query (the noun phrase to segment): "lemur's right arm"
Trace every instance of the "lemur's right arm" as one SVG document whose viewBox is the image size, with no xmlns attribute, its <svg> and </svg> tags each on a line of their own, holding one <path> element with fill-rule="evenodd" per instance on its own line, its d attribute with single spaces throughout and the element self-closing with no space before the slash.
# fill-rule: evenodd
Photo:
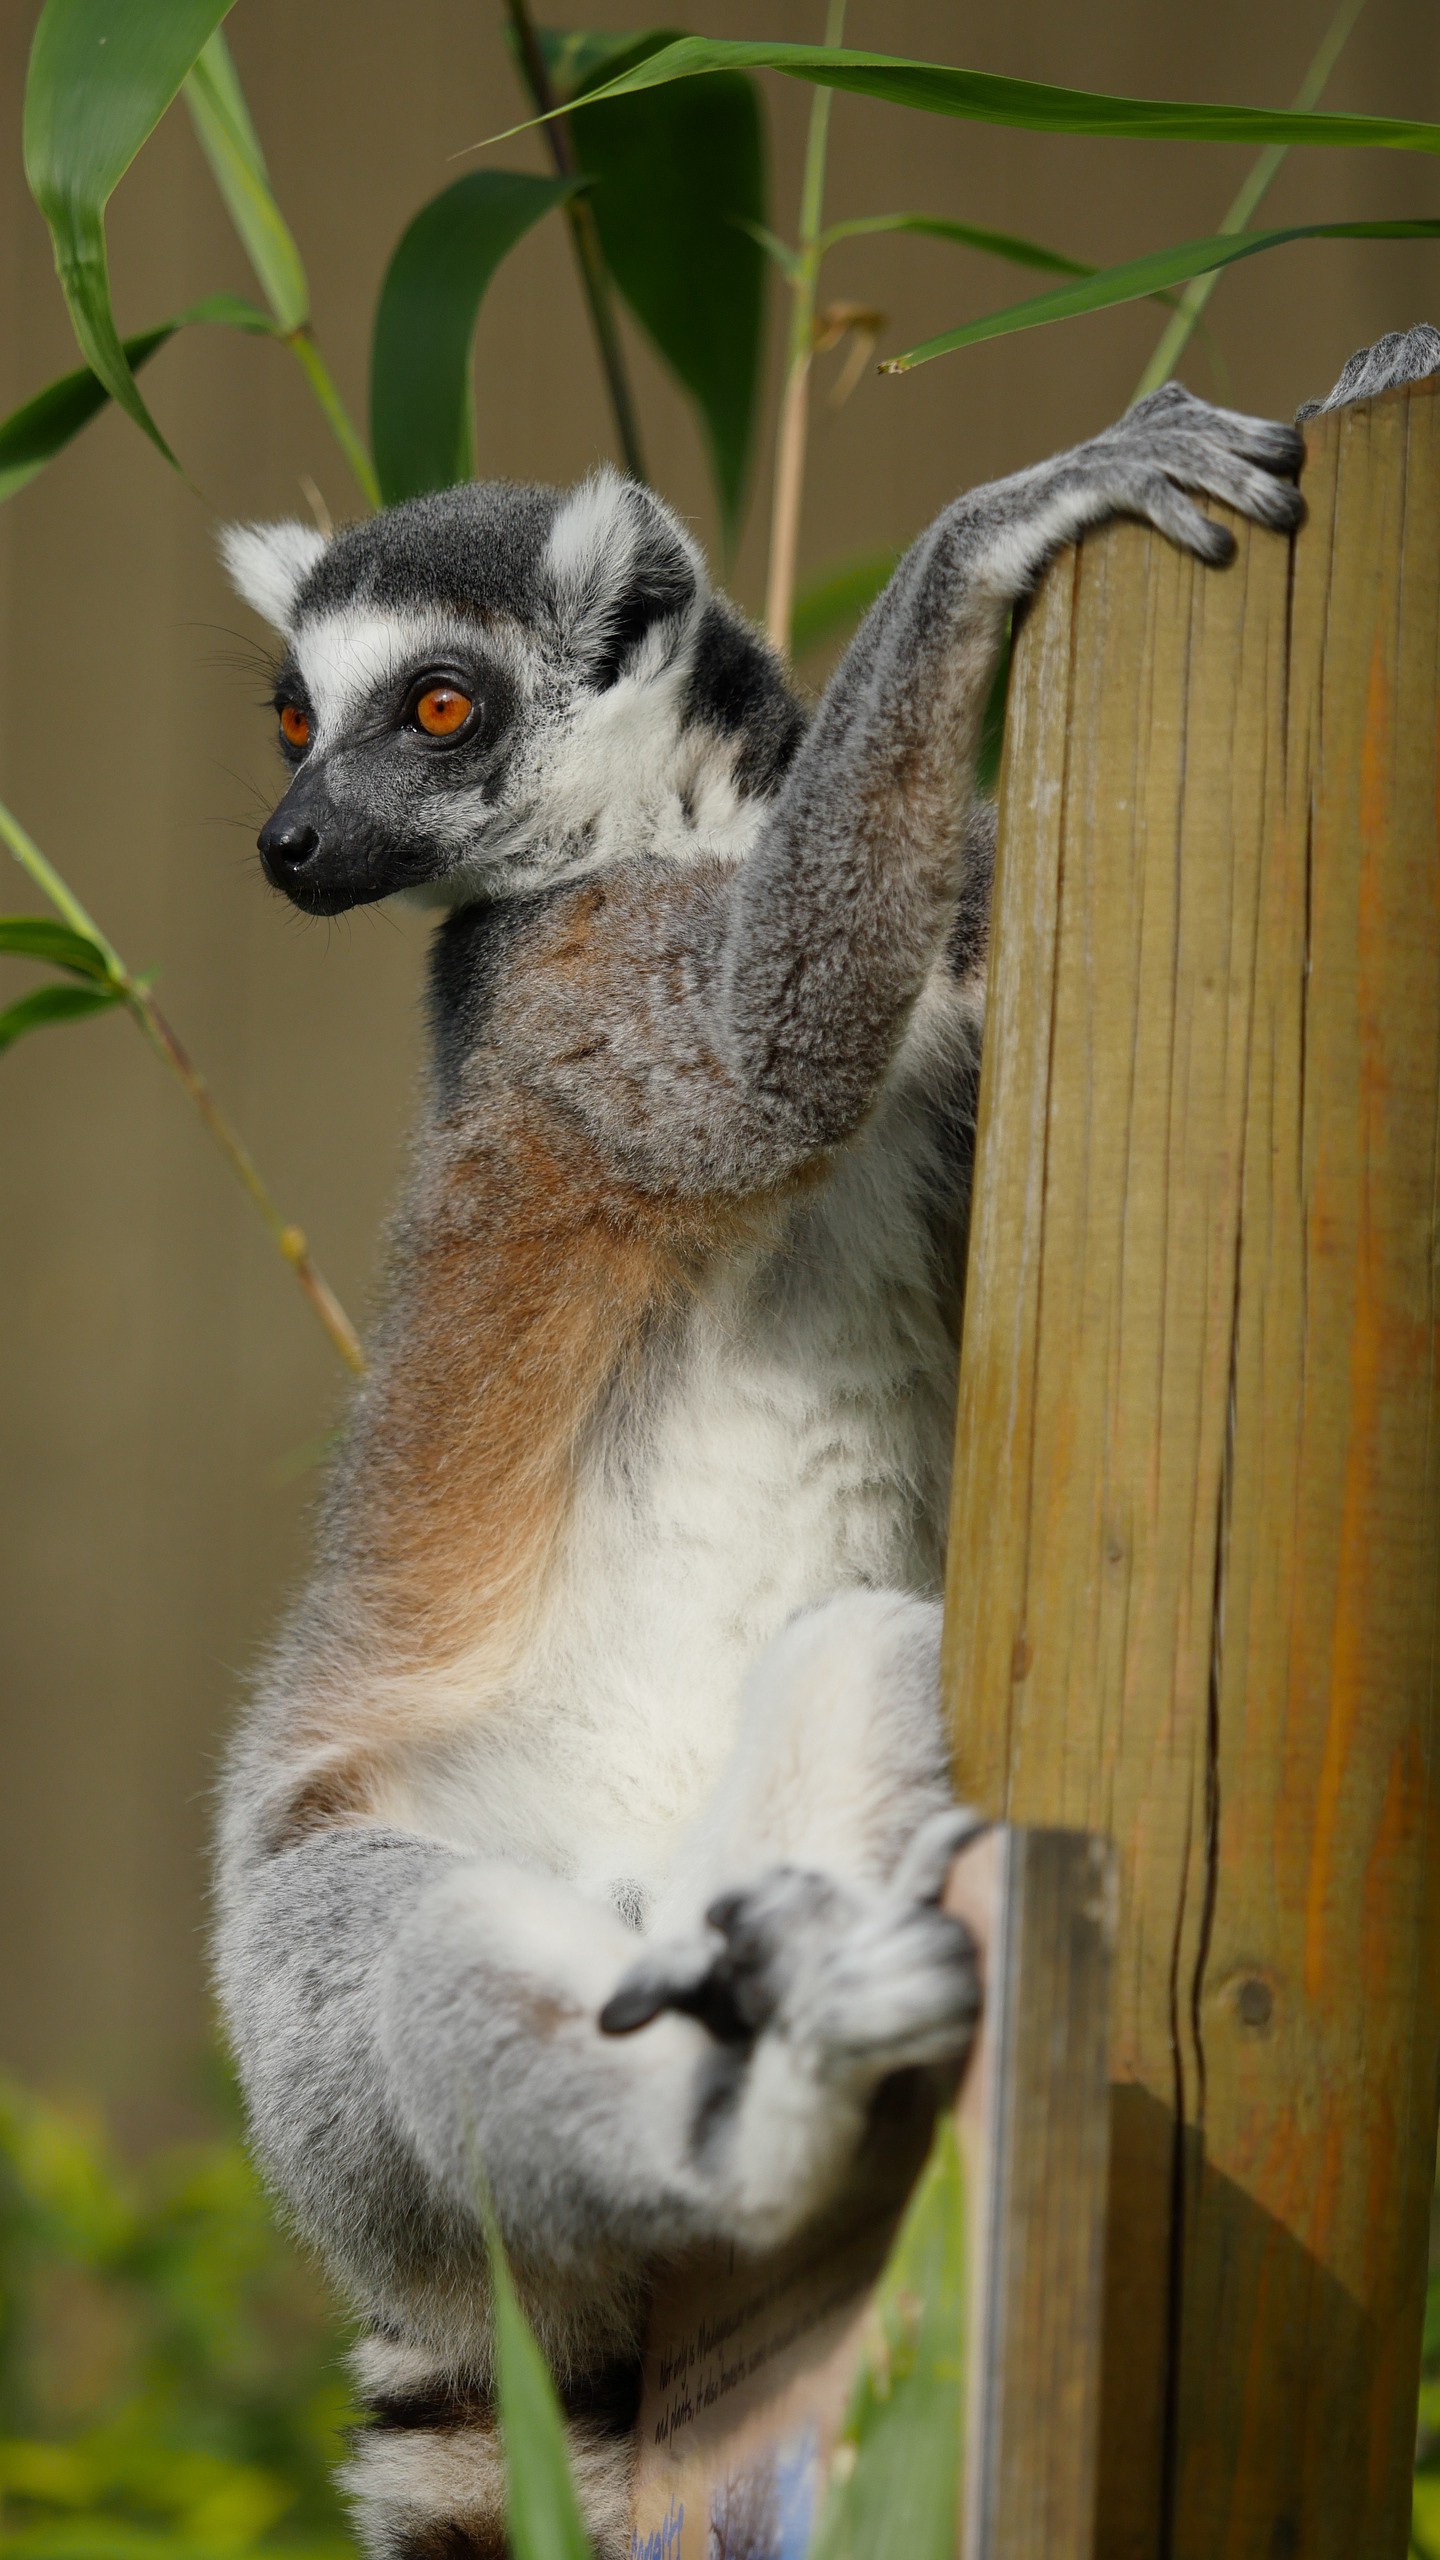
<svg viewBox="0 0 1440 2560">
<path fill-rule="evenodd" d="M 740 1193 L 782 1181 L 809 1157 L 849 1136 L 872 1104 L 954 916 L 979 735 L 1007 616 L 1062 544 L 1119 515 L 1144 519 L 1205 561 L 1225 561 L 1234 541 L 1183 494 L 1195 489 L 1283 531 L 1304 512 L 1292 480 L 1304 448 L 1294 429 L 1214 408 L 1171 384 L 1075 451 L 957 500 L 913 547 L 843 659 L 745 862 L 729 875 L 700 874 L 656 897 L 653 875 L 622 870 L 606 893 L 623 905 L 623 925 L 604 939 L 614 959 L 588 985 L 583 1046 L 539 990 L 529 1046 L 535 1072 L 641 1186 Z M 560 1016 L 574 1000 L 570 983 L 559 991 Z"/>
</svg>

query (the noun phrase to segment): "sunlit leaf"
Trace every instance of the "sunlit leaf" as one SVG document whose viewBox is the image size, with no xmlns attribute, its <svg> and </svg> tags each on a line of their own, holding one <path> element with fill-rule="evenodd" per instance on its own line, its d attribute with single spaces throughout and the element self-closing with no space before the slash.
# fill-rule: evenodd
<svg viewBox="0 0 1440 2560">
<path fill-rule="evenodd" d="M 185 97 L 200 142 L 252 266 L 269 301 L 279 330 L 287 335 L 306 324 L 309 307 L 308 285 L 299 252 L 272 192 L 263 153 L 244 98 L 224 34 L 217 27 L 185 81 Z"/>
<path fill-rule="evenodd" d="M 165 111 L 231 3 L 226 0 L 46 0 L 32 45 L 25 98 L 24 155 L 28 185 L 50 228 L 58 273 L 81 351 L 114 399 L 151 438 L 168 460 L 175 459 L 142 399 L 115 324 L 110 298 L 103 211 L 117 183 Z"/>
<path fill-rule="evenodd" d="M 853 629 L 893 574 L 899 555 L 888 549 L 835 564 L 807 583 L 796 596 L 791 631 L 791 654 L 797 660 Z"/>
<path fill-rule="evenodd" d="M 28 1032 L 48 1024 L 77 1019 L 110 1008 L 124 1000 L 122 990 L 112 983 L 72 984 L 59 982 L 41 987 L 14 1002 L 0 1014 L 0 1054 Z"/>
<path fill-rule="evenodd" d="M 828 2491 L 810 2548 L 812 2560 L 954 2560 L 966 2389 L 966 2263 L 963 2171 L 953 2121 L 946 2113 L 877 2290 L 857 2379 L 831 2467 Z"/>
<path fill-rule="evenodd" d="M 574 190 L 570 181 L 488 170 L 463 176 L 421 209 L 404 232 L 387 269 L 375 317 L 371 377 L 371 429 L 375 468 L 387 504 L 471 478 L 475 470 L 471 348 L 479 307 L 491 277 L 508 251 L 542 216 Z"/>
<path fill-rule="evenodd" d="M 1096 271 L 1090 276 L 939 335 L 884 363 L 880 369 L 887 373 L 905 372 L 939 355 L 1032 327 L 1141 298 L 1191 278 L 1295 240 L 1316 238 L 1411 239 L 1440 237 L 1440 219 L 1428 219 L 1310 224 L 1260 232 L 1219 234 Z"/>
<path fill-rule="evenodd" d="M 1293 109 L 1279 110 L 1205 102 L 1158 101 L 1087 92 L 851 49 L 685 37 L 625 69 L 590 94 L 593 102 L 718 72 L 778 71 L 801 80 L 922 110 L 1015 128 L 1083 135 L 1186 139 L 1236 143 L 1378 147 L 1440 152 L 1440 125 L 1410 120 Z"/>
<path fill-rule="evenodd" d="M 0 916 L 0 953 L 33 960 L 72 971 L 84 978 L 109 981 L 112 973 L 106 954 L 98 943 L 57 920 L 38 915 Z"/>
<path fill-rule="evenodd" d="M 592 58 L 588 71 L 569 37 L 547 40 L 570 48 L 569 77 L 583 98 L 568 120 L 579 165 L 593 184 L 593 207 L 602 250 L 617 287 L 696 408 L 706 443 L 727 541 L 738 532 L 753 454 L 761 376 L 767 279 L 764 254 L 756 235 L 766 215 L 765 151 L 759 99 L 753 83 L 735 73 L 695 86 L 649 91 L 600 114 L 584 106 L 583 95 L 616 59 L 613 50 Z M 628 48 L 640 60 L 667 41 L 652 35 Z M 556 80 L 560 64 L 552 57 L 547 66 Z"/>
<path fill-rule="evenodd" d="M 571 2476 L 564 2419 L 550 2373 L 518 2301 L 506 2254 L 487 2200 L 482 2201 L 490 2262 L 496 2388 L 506 2467 L 506 2515 L 510 2547 L 517 2560 L 590 2560 L 590 2551 Z"/>
<path fill-rule="evenodd" d="M 33 396 L 0 425 L 0 504 L 25 485 L 109 403 L 110 391 L 87 366 L 66 375 Z M 154 328 L 126 339 L 122 345 L 133 375 L 182 328 L 203 323 L 223 324 L 258 334 L 273 334 L 269 316 L 237 297 L 219 293 Z"/>
</svg>

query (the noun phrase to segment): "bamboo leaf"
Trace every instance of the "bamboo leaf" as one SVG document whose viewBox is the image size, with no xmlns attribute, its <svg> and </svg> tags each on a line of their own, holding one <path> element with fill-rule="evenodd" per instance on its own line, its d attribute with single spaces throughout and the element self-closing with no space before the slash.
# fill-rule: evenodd
<svg viewBox="0 0 1440 2560">
<path fill-rule="evenodd" d="M 589 29 L 568 30 L 546 28 L 536 29 L 556 104 L 563 108 L 573 103 L 582 93 L 674 40 L 667 32 L 646 36 Z M 506 28 L 512 55 L 516 52 L 513 28 Z"/>
<path fill-rule="evenodd" d="M 1440 219 L 1428 219 L 1310 224 L 1252 233 L 1222 233 L 1096 271 L 1090 276 L 935 337 L 881 365 L 882 373 L 902 373 L 947 352 L 1018 331 L 1148 296 L 1199 275 L 1296 240 L 1316 238 L 1414 239 L 1440 237 Z"/>
<path fill-rule="evenodd" d="M 103 212 L 113 190 L 171 101 L 231 4 L 226 0 L 46 0 L 31 49 L 24 110 L 24 156 L 27 181 L 51 231 L 57 270 L 81 351 L 110 394 L 173 464 L 174 456 L 140 395 L 111 311 Z"/>
<path fill-rule="evenodd" d="M 758 93 L 750 79 L 731 73 L 698 86 L 649 90 L 601 114 L 583 104 L 588 89 L 615 60 L 613 47 L 586 63 L 570 38 L 560 37 L 580 101 L 570 112 L 569 127 L 579 165 L 593 184 L 592 204 L 603 253 L 615 284 L 697 411 L 708 453 L 727 543 L 738 533 L 753 457 L 762 367 L 767 279 L 764 253 L 756 237 L 767 212 L 764 142 Z M 662 34 L 630 42 L 629 53 L 642 60 L 668 42 Z M 546 55 L 552 79 L 558 81 L 561 62 Z"/>
<path fill-rule="evenodd" d="M 1014 128 L 1081 135 L 1233 142 L 1256 147 L 1270 143 L 1440 151 L 1440 125 L 1412 120 L 1305 110 L 1279 110 L 1206 102 L 1155 101 L 1094 93 L 849 49 L 682 37 L 588 93 L 592 104 L 698 76 L 726 72 L 775 71 L 809 82 L 921 110 Z"/>
<path fill-rule="evenodd" d="M 83 978 L 112 983 L 112 971 L 105 951 L 97 941 L 54 919 L 30 915 L 0 916 L 0 954 L 43 962 L 74 972 Z"/>
<path fill-rule="evenodd" d="M 96 374 L 86 366 L 53 382 L 0 423 L 0 504 L 24 486 L 106 406 L 112 395 Z M 180 330 L 203 323 L 229 325 L 254 334 L 273 334 L 272 323 L 264 312 L 234 296 L 220 293 L 152 329 L 126 339 L 122 346 L 133 375 Z"/>
<path fill-rule="evenodd" d="M 831 2467 L 829 2487 L 810 2548 L 812 2560 L 954 2560 L 966 2387 L 966 2264 L 963 2171 L 953 2121 L 946 2113 L 877 2290 L 859 2372 Z"/>
<path fill-rule="evenodd" d="M 383 500 L 390 503 L 471 478 L 475 470 L 471 346 L 479 308 L 491 277 L 510 248 L 550 209 L 574 191 L 574 182 L 489 170 L 468 174 L 425 205 L 406 229 L 390 261 L 376 310 L 371 365 L 371 430 L 375 467 Z"/>
<path fill-rule="evenodd" d="M 822 247 L 827 249 L 848 238 L 899 232 L 930 236 L 967 246 L 1029 268 L 1079 277 L 1095 273 L 1094 267 L 1021 236 L 923 214 L 894 214 L 844 221 L 830 226 L 822 237 Z"/>
<path fill-rule="evenodd" d="M 185 95 L 196 133 L 236 229 L 273 312 L 278 329 L 287 336 L 305 325 L 309 311 L 309 288 L 299 252 L 273 194 L 264 158 L 223 32 L 217 27 L 184 82 Z"/>
<path fill-rule="evenodd" d="M 590 2550 L 571 2475 L 564 2419 L 549 2370 L 522 2311 L 492 2209 L 482 2189 L 482 2207 L 490 2264 L 496 2387 L 506 2466 L 506 2515 L 510 2547 L 517 2560 L 590 2560 Z"/>
<path fill-rule="evenodd" d="M 58 982 L 40 987 L 0 1012 L 0 1054 L 25 1034 L 44 1025 L 78 1019 L 108 1009 L 124 1001 L 122 990 L 114 984 L 71 984 Z"/>
<path fill-rule="evenodd" d="M 831 641 L 856 625 L 892 576 L 899 554 L 884 550 L 832 565 L 804 587 L 796 598 L 791 625 L 791 655 L 797 660 Z"/>
</svg>

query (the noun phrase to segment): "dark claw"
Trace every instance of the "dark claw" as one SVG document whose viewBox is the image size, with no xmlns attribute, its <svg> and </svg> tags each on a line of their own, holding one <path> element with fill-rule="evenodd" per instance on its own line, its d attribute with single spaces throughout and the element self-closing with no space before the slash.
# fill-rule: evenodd
<svg viewBox="0 0 1440 2560">
<path fill-rule="evenodd" d="M 735 1986 L 722 1957 L 698 1982 L 668 1981 L 655 1974 L 638 1971 L 624 1980 L 599 2013 L 600 2032 L 615 2037 L 634 2033 L 668 2010 L 695 2018 L 719 2042 L 729 2044 L 748 2042 L 755 2032 L 742 2013 Z"/>
<path fill-rule="evenodd" d="M 598 2021 L 601 2032 L 609 2036 L 627 2035 L 648 2024 L 669 2005 L 665 1986 L 653 1977 L 646 1979 L 630 1977 L 620 1985 L 600 2011 Z"/>
</svg>

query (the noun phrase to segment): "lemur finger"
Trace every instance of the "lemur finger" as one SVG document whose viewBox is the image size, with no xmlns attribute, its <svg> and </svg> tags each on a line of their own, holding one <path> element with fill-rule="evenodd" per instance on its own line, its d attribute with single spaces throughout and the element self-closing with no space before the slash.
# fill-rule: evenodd
<svg viewBox="0 0 1440 2560">
<path fill-rule="evenodd" d="M 1197 403 L 1200 413 L 1197 429 L 1208 447 L 1239 456 L 1271 473 L 1295 475 L 1304 461 L 1304 441 L 1294 425 Z"/>
<path fill-rule="evenodd" d="M 1254 467 L 1235 454 L 1207 449 L 1192 460 L 1180 456 L 1165 465 L 1167 476 L 1181 486 L 1227 502 L 1249 518 L 1271 529 L 1290 532 L 1303 520 L 1306 505 L 1296 484 Z"/>
<path fill-rule="evenodd" d="M 1235 539 L 1227 527 L 1205 516 L 1161 470 L 1156 470 L 1126 497 L 1127 508 L 1148 521 L 1171 540 L 1210 565 L 1225 565 L 1235 556 Z"/>
<path fill-rule="evenodd" d="M 948 1806 L 925 1821 L 911 1838 L 892 1879 L 892 1890 L 897 1896 L 920 1903 L 937 1903 L 955 1855 L 991 1828 L 991 1819 L 970 1806 Z"/>
<path fill-rule="evenodd" d="M 1164 437 L 1200 435 L 1272 471 L 1296 474 L 1304 460 L 1304 440 L 1292 425 L 1210 404 L 1172 381 L 1133 406 L 1110 432 L 1121 439 L 1160 423 Z"/>
</svg>

